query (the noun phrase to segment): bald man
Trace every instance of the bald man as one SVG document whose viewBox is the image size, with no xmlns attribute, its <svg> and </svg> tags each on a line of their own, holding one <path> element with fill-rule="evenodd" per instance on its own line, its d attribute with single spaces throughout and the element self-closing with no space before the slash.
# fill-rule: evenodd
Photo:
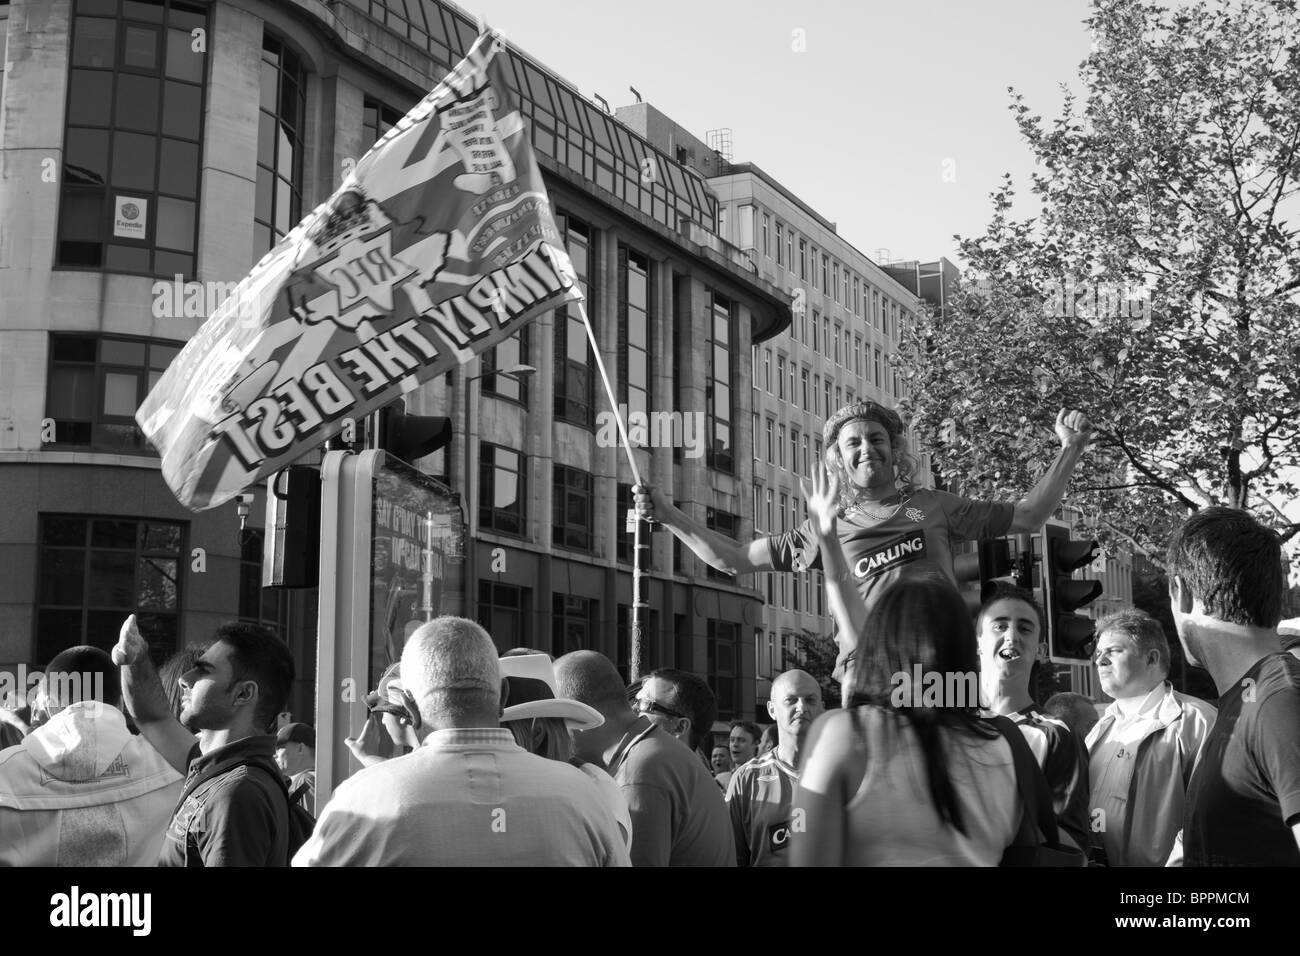
<svg viewBox="0 0 1300 956">
<path fill-rule="evenodd" d="M 790 829 L 800 823 L 791 819 L 793 793 L 797 782 L 800 752 L 815 718 L 823 712 L 821 688 L 813 677 L 800 669 L 785 671 L 774 680 L 767 708 L 777 727 L 778 742 L 775 748 L 736 769 L 727 788 L 726 799 L 730 813 L 739 866 L 785 866 Z"/>
<path fill-rule="evenodd" d="M 631 859 L 633 866 L 734 866 L 735 852 L 723 797 L 704 762 L 657 721 L 633 710 L 624 684 L 612 661 L 595 651 L 575 651 L 554 662 L 560 696 L 575 699 L 596 709 L 605 718 L 602 726 L 574 733 L 575 751 L 579 758 L 606 768 L 625 796 L 632 821 Z"/>
<path fill-rule="evenodd" d="M 498 726 L 507 685 L 501 679 L 496 648 L 490 636 L 475 621 L 444 615 L 423 625 L 406 641 L 401 658 L 401 681 L 417 705 L 419 721 L 413 728 L 420 744 L 411 754 L 367 767 L 343 783 L 322 813 L 312 835 L 292 861 L 297 866 L 629 866 L 628 852 L 613 816 L 595 783 L 575 766 L 529 753 L 515 743 L 513 733 Z"/>
</svg>

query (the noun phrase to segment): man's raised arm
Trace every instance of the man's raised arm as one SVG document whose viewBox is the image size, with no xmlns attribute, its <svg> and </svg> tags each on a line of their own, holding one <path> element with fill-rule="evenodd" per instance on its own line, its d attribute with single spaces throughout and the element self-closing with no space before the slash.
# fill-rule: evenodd
<svg viewBox="0 0 1300 956">
<path fill-rule="evenodd" d="M 1013 518 L 1008 534 L 1037 532 L 1060 504 L 1072 474 L 1084 452 L 1091 434 L 1091 424 L 1082 411 L 1062 409 L 1058 414 L 1055 431 L 1062 444 L 1061 450 L 1047 471 L 1030 492 L 1015 504 Z"/>
<path fill-rule="evenodd" d="M 657 521 L 673 533 L 702 560 L 717 570 L 735 575 L 757 571 L 773 571 L 770 551 L 766 537 L 757 538 L 747 543 L 738 542 L 699 523 L 674 506 L 655 487 L 638 485 L 633 488 L 634 502 L 640 517 Z"/>
<path fill-rule="evenodd" d="M 148 646 L 139 632 L 135 615 L 130 615 L 121 628 L 118 644 L 113 648 L 112 659 L 120 668 L 123 702 L 143 736 L 174 769 L 183 774 L 188 772 L 189 757 L 196 740 L 175 717 L 148 653 Z"/>
</svg>

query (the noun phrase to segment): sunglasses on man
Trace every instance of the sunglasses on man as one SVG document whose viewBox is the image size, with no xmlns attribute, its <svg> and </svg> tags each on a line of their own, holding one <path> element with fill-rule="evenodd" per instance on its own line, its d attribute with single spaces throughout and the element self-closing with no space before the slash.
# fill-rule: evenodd
<svg viewBox="0 0 1300 956">
<path fill-rule="evenodd" d="M 689 719 L 687 716 L 671 709 L 653 700 L 643 699 L 638 699 L 632 702 L 634 710 L 641 715 L 648 715 L 653 712 L 661 714 L 674 719 Z"/>
</svg>

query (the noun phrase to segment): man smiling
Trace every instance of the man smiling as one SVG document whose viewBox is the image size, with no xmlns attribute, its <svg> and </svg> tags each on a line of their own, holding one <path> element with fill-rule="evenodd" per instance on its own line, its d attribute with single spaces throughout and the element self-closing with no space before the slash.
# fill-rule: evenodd
<svg viewBox="0 0 1300 956">
<path fill-rule="evenodd" d="M 792 800 L 798 777 L 799 756 L 814 720 L 823 710 L 821 690 L 815 678 L 798 669 L 784 672 L 773 681 L 767 713 L 776 721 L 779 739 L 778 747 L 734 770 L 726 795 L 736 844 L 738 866 L 784 866 L 792 821 Z"/>
<path fill-rule="evenodd" d="M 1215 707 L 1174 690 L 1166 678 L 1169 668 L 1169 646 L 1160 623 L 1144 612 L 1134 609 L 1112 614 L 1098 621 L 1095 657 L 1101 689 L 1114 699 L 1086 739 L 1090 757 L 1091 806 L 1101 827 L 1094 827 L 1094 837 L 1104 848 L 1108 866 L 1162 866 L 1168 858 L 1182 824 L 1188 783 L 1215 720 Z"/>
<path fill-rule="evenodd" d="M 825 462 L 838 488 L 841 520 L 835 526 L 855 584 L 863 599 L 862 619 L 876 594 L 901 577 L 938 570 L 956 584 L 950 545 L 955 542 L 1038 530 L 1058 505 L 1089 438 L 1091 426 L 1083 412 L 1061 410 L 1054 427 L 1062 449 L 1030 493 L 1015 503 L 986 502 L 917 487 L 912 478 L 918 463 L 908 451 L 903 422 L 896 412 L 869 400 L 841 407 L 824 425 Z M 712 567 L 733 574 L 761 571 L 804 571 L 822 568 L 818 541 L 809 520 L 788 532 L 739 543 L 689 517 L 654 487 L 636 486 L 635 503 L 642 517 L 658 520 Z M 860 627 L 849 634 L 837 634 L 839 649 L 835 677 L 847 684 L 844 672 Z"/>
<path fill-rule="evenodd" d="M 1059 825 L 1083 851 L 1089 847 L 1089 781 L 1087 755 L 1082 743 L 1064 722 L 1039 710 L 1029 691 L 1031 669 L 1038 654 L 1042 627 L 1041 613 L 1032 593 L 1024 589 L 1000 585 L 982 605 L 977 622 L 982 705 L 993 713 L 1008 717 L 1018 726 L 1042 768 L 1050 788 Z"/>
</svg>

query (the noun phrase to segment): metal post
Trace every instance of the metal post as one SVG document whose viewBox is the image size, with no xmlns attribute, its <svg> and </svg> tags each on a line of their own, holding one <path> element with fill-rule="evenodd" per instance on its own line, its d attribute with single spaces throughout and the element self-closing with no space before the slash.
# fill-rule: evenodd
<svg viewBox="0 0 1300 956">
<path fill-rule="evenodd" d="M 477 527 L 475 503 L 476 497 L 472 491 L 473 405 L 471 400 L 472 386 L 479 376 L 466 378 L 464 391 L 465 413 L 465 444 L 463 490 L 466 514 L 466 530 L 464 572 L 464 617 L 475 620 L 476 546 Z"/>
</svg>

